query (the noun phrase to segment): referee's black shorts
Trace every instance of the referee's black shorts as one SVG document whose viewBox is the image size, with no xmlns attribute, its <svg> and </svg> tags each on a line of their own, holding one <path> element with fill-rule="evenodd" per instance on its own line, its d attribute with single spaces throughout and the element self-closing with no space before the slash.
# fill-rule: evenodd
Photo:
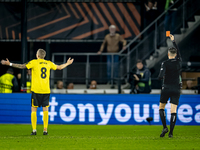
<svg viewBox="0 0 200 150">
<path fill-rule="evenodd" d="M 31 106 L 34 107 L 42 107 L 40 106 L 45 107 L 49 107 L 49 100 L 50 94 L 39 94 L 32 92 L 31 101 Z"/>
<path fill-rule="evenodd" d="M 167 102 L 170 97 L 170 103 L 177 105 L 178 105 L 180 96 L 180 88 L 167 87 L 163 87 L 161 91 L 160 102 L 163 103 L 167 103 Z"/>
</svg>

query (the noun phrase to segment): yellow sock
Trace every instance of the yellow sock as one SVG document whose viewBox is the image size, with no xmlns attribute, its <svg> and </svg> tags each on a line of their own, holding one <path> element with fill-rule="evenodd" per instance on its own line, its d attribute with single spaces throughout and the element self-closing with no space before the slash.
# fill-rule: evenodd
<svg viewBox="0 0 200 150">
<path fill-rule="evenodd" d="M 31 122 L 33 130 L 36 130 L 36 126 L 37 120 L 36 112 L 34 110 L 31 114 Z"/>
<path fill-rule="evenodd" d="M 44 129 L 46 129 L 47 131 L 48 123 L 49 116 L 48 115 L 48 111 L 44 111 L 43 114 L 43 121 Z"/>
</svg>

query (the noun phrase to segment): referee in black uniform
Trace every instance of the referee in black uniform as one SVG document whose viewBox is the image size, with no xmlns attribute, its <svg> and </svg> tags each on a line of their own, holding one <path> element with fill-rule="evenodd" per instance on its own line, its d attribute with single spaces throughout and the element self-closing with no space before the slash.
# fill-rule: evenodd
<svg viewBox="0 0 200 150">
<path fill-rule="evenodd" d="M 173 137 L 173 129 L 174 129 L 177 116 L 176 112 L 178 103 L 179 103 L 180 91 L 182 82 L 181 81 L 181 76 L 180 76 L 182 60 L 181 57 L 180 52 L 174 40 L 174 36 L 170 34 L 170 38 L 173 43 L 174 47 L 169 48 L 168 51 L 168 57 L 169 59 L 163 62 L 162 63 L 160 71 L 158 78 L 161 79 L 163 79 L 163 83 L 162 88 L 160 99 L 159 112 L 161 120 L 163 125 L 163 129 L 161 134 L 160 137 L 164 137 L 165 135 L 168 131 L 168 129 L 166 125 L 166 118 L 164 108 L 165 110 L 165 106 L 169 98 L 170 98 L 171 108 L 170 130 L 168 137 Z"/>
</svg>

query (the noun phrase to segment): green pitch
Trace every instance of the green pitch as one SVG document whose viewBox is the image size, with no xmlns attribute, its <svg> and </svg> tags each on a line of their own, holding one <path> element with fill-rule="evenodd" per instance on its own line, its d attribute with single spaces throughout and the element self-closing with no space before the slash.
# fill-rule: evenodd
<svg viewBox="0 0 200 150">
<path fill-rule="evenodd" d="M 31 149 L 35 150 L 39 149 L 50 150 L 75 150 L 73 149 L 87 150 L 140 150 L 138 149 L 145 150 L 174 150 L 178 149 L 183 150 L 200 150 L 200 126 L 176 126 L 174 132 L 174 138 L 168 138 L 168 134 L 163 138 L 159 138 L 162 128 L 161 126 L 120 126 L 116 125 L 112 126 L 110 125 L 106 126 L 88 125 L 49 125 L 48 132 L 49 130 L 49 136 L 43 136 L 42 134 L 43 128 L 42 124 L 37 126 L 37 136 L 30 136 L 31 130 L 31 125 L 14 125 L 0 124 L 0 149 L 10 149 L 14 150 L 15 149 L 26 150 Z"/>
</svg>

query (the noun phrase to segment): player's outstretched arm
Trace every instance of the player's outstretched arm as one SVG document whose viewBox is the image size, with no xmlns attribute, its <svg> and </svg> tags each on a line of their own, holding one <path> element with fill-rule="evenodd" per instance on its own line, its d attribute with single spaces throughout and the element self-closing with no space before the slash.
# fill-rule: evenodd
<svg viewBox="0 0 200 150">
<path fill-rule="evenodd" d="M 74 59 L 70 59 L 72 58 L 70 57 L 67 62 L 61 65 L 59 65 L 57 66 L 57 70 L 61 70 L 70 65 L 73 63 Z"/>
<path fill-rule="evenodd" d="M 10 63 L 10 62 L 6 57 L 6 60 L 1 60 L 1 64 L 4 65 L 12 66 L 12 67 L 20 69 L 25 69 L 26 68 L 26 64 L 22 64 Z"/>
</svg>

